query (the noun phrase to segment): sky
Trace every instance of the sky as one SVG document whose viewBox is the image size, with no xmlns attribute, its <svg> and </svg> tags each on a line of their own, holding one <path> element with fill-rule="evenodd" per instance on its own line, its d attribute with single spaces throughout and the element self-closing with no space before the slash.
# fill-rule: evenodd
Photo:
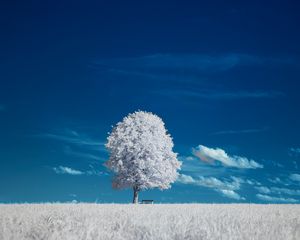
<svg viewBox="0 0 300 240">
<path fill-rule="evenodd" d="M 162 118 L 174 142 L 174 150 L 182 164 L 179 177 L 169 190 L 161 191 L 156 189 L 140 192 L 140 199 L 153 199 L 159 203 L 300 203 L 300 94 L 300 47 L 299 16 L 300 4 L 296 1 L 89 1 L 53 1 L 1 1 L 0 14 L 1 26 L 0 57 L 0 203 L 38 202 L 70 202 L 127 203 L 132 201 L 132 189 L 116 190 L 111 188 L 112 173 L 103 165 L 109 157 L 104 145 L 111 128 L 128 114 L 138 110 L 153 112 Z"/>
</svg>

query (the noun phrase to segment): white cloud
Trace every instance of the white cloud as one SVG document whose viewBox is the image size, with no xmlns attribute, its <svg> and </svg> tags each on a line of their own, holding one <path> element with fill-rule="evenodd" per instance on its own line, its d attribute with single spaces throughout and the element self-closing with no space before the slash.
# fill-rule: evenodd
<svg viewBox="0 0 300 240">
<path fill-rule="evenodd" d="M 225 174 L 228 169 L 224 168 L 217 168 L 214 166 L 203 162 L 199 162 L 199 160 L 198 158 L 193 156 L 191 157 L 184 157 L 180 156 L 177 158 L 182 161 L 182 165 L 181 169 L 186 173 L 193 174 L 191 173 L 197 174 L 201 173 L 201 176 L 220 176 Z"/>
<path fill-rule="evenodd" d="M 257 190 L 261 193 L 267 194 L 271 193 L 271 191 L 268 187 L 260 186 L 259 187 L 255 187 L 256 191 Z"/>
<path fill-rule="evenodd" d="M 89 165 L 90 169 L 86 171 L 82 171 L 73 169 L 69 167 L 59 166 L 60 167 L 55 167 L 52 169 L 56 172 L 54 173 L 61 174 L 78 175 L 96 176 L 101 176 L 108 175 L 108 173 L 101 171 L 96 170 L 92 165 Z"/>
<path fill-rule="evenodd" d="M 263 165 L 262 165 L 258 163 L 253 160 L 249 160 L 245 157 L 237 156 L 229 156 L 223 149 L 217 148 L 209 148 L 205 146 L 201 145 L 200 144 L 197 148 L 193 149 L 193 154 L 197 157 L 202 161 L 211 163 L 216 161 L 221 162 L 224 166 L 229 167 L 241 168 L 248 169 L 263 168 Z"/>
<path fill-rule="evenodd" d="M 177 182 L 179 182 L 185 184 L 192 184 L 196 182 L 193 178 L 193 177 L 183 174 L 180 174 L 177 180 Z"/>
<path fill-rule="evenodd" d="M 300 174 L 291 174 L 289 178 L 294 181 L 299 181 L 300 183 Z"/>
<path fill-rule="evenodd" d="M 300 148 L 290 148 L 289 150 L 289 154 L 292 156 L 299 156 L 300 154 Z"/>
<path fill-rule="evenodd" d="M 255 182 L 251 180 L 247 180 L 246 182 L 250 185 L 254 185 L 255 183 Z"/>
<path fill-rule="evenodd" d="M 192 156 L 179 156 L 179 158 L 178 156 L 179 160 L 184 161 L 192 161 L 196 160 L 196 158 Z"/>
<path fill-rule="evenodd" d="M 273 193 L 282 194 L 292 195 L 296 195 L 300 196 L 300 190 L 291 189 L 285 188 L 272 187 L 271 190 Z"/>
<path fill-rule="evenodd" d="M 242 197 L 238 194 L 232 190 L 222 189 L 218 190 L 226 197 L 238 200 L 244 200 L 246 199 Z"/>
<path fill-rule="evenodd" d="M 99 176 L 108 175 L 108 174 L 107 172 L 99 171 L 98 170 L 94 168 L 94 166 L 90 164 L 90 166 L 89 164 L 90 170 L 87 170 L 85 173 L 85 174 L 90 176 L 94 175 L 95 176 Z"/>
<path fill-rule="evenodd" d="M 58 174 L 62 174 L 77 175 L 83 175 L 84 173 L 84 172 L 70 168 L 71 167 L 58 166 L 60 167 L 54 167 L 53 170 Z"/>
<path fill-rule="evenodd" d="M 196 179 L 191 176 L 187 175 L 181 174 L 177 180 L 177 182 L 179 182 L 183 184 L 189 184 L 210 188 L 220 193 L 224 196 L 230 198 L 238 200 L 244 200 L 244 198 L 242 197 L 237 193 L 235 191 L 240 189 L 241 181 L 239 178 L 234 178 L 233 176 L 233 181 L 222 181 L 214 177 L 202 177 L 202 176 Z"/>
<path fill-rule="evenodd" d="M 260 194 L 256 194 L 256 197 L 261 200 L 269 202 L 276 202 L 291 203 L 295 203 L 300 202 L 296 199 L 290 198 L 274 197 L 267 195 Z"/>
<path fill-rule="evenodd" d="M 234 179 L 232 182 L 226 181 L 222 181 L 214 177 L 201 177 L 196 181 L 196 185 L 212 188 L 222 189 L 229 190 L 239 190 L 241 182 L 237 180 Z"/>
<path fill-rule="evenodd" d="M 232 179 L 239 182 L 244 184 L 253 185 L 260 186 L 261 184 L 261 183 L 253 179 L 249 180 L 251 179 L 247 179 L 245 180 L 241 178 L 237 177 L 231 176 L 231 180 Z"/>
<path fill-rule="evenodd" d="M 268 181 L 270 181 L 272 183 L 278 184 L 276 183 L 282 184 L 286 184 L 278 177 L 273 178 L 275 179 L 269 178 L 268 177 Z"/>
<path fill-rule="evenodd" d="M 246 183 L 250 185 L 256 185 L 260 186 L 261 184 L 261 183 L 255 180 L 246 180 Z"/>
<path fill-rule="evenodd" d="M 259 193 L 266 194 L 277 194 L 279 195 L 284 194 L 296 196 L 300 196 L 300 190 L 284 188 L 272 187 L 259 186 L 261 187 L 255 187 L 255 188 Z"/>
</svg>

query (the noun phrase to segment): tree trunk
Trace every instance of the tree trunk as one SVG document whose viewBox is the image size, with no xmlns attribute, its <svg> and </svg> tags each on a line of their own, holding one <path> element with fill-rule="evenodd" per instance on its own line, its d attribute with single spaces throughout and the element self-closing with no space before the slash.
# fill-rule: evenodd
<svg viewBox="0 0 300 240">
<path fill-rule="evenodd" d="M 137 187 L 133 187 L 133 202 L 134 204 L 138 204 L 138 188 Z"/>
</svg>

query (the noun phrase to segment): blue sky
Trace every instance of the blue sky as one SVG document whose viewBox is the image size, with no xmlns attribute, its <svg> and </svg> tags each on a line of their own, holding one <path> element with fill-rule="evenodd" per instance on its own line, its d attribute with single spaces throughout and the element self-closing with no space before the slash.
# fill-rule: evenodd
<svg viewBox="0 0 300 240">
<path fill-rule="evenodd" d="M 110 128 L 128 114 L 139 109 L 153 112 L 162 117 L 174 141 L 176 151 L 183 164 L 180 177 L 170 190 L 165 191 L 153 190 L 142 192 L 141 198 L 150 198 L 159 202 L 246 203 L 300 203 L 300 128 L 299 93 L 300 61 L 299 4 L 295 1 L 189 1 L 129 1 L 84 1 L 12 1 L 1 4 L 0 18 L 5 24 L 1 25 L 0 53 L 0 202 L 44 202 L 48 201 L 131 202 L 132 190 L 115 191 L 111 187 L 111 173 L 102 165 L 108 158 L 104 145 Z"/>
</svg>

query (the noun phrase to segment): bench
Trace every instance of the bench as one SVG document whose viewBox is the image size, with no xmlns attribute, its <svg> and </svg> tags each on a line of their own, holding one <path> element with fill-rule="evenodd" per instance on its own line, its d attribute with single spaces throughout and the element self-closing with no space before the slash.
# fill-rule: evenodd
<svg viewBox="0 0 300 240">
<path fill-rule="evenodd" d="M 154 202 L 154 200 L 142 200 L 142 202 L 140 203 L 145 204 L 153 204 Z"/>
</svg>

